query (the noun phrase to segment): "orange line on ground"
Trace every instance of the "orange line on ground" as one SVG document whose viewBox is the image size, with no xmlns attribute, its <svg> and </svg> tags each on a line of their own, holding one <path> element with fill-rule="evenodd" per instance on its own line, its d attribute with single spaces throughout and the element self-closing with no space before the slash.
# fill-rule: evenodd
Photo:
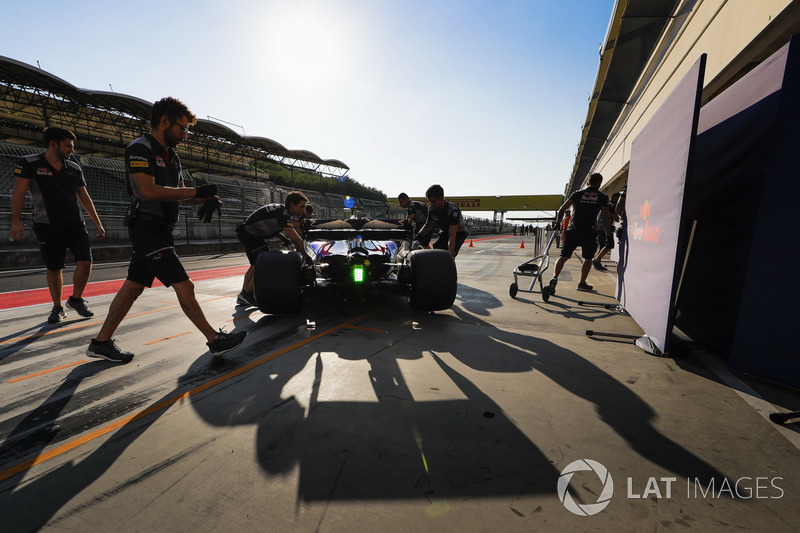
<svg viewBox="0 0 800 533">
<path fill-rule="evenodd" d="M 20 341 L 40 337 L 57 333 L 64 332 L 96 325 L 100 325 L 104 322 L 90 322 L 68 327 L 55 329 L 27 336 L 24 336 L 0 341 L 0 345 L 2 344 Z M 180 304 L 174 304 L 167 307 L 128 315 L 125 318 L 135 317 L 163 311 L 180 307 Z M 215 297 L 200 301 L 200 303 L 224 298 L 229 298 L 229 296 L 225 296 L 223 297 Z M 168 303 L 172 304 L 172 302 L 164 302 Z"/>
<path fill-rule="evenodd" d="M 145 343 L 143 344 L 146 345 L 150 345 L 168 340 L 184 335 L 191 333 L 189 331 L 177 334 L 163 338 Z"/>
<path fill-rule="evenodd" d="M 74 449 L 82 445 L 107 434 L 130 423 L 167 408 L 182 400 L 242 374 L 267 362 L 307 344 L 353 324 L 379 311 L 381 307 L 356 318 L 310 337 L 230 372 L 183 393 L 161 401 L 139 412 L 92 431 L 43 453 L 34 458 L 22 462 L 1 472 L 0 473 L 0 482 L 14 475 Z"/>
<path fill-rule="evenodd" d="M 381 333 L 389 333 L 385 330 L 358 326 L 347 326 L 347 328 L 352 329 L 356 329 L 374 332 Z"/>
<path fill-rule="evenodd" d="M 7 381 L 9 383 L 13 383 L 17 382 L 38 376 L 59 370 L 88 362 L 88 360 L 82 360 L 77 362 L 71 363 L 47 370 L 42 371 L 21 377 L 12 379 Z"/>
<path fill-rule="evenodd" d="M 91 322 L 69 327 L 55 329 L 31 335 L 14 338 L 2 341 L 0 341 L 0 344 L 4 344 L 28 339 L 35 338 L 60 332 L 64 332 L 76 329 L 79 329 L 91 326 L 102 324 L 102 322 Z"/>
</svg>

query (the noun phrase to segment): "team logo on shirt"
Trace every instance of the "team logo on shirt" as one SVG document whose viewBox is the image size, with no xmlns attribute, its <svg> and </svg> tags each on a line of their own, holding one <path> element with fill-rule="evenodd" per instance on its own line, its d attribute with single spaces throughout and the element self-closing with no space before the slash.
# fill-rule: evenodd
<svg viewBox="0 0 800 533">
<path fill-rule="evenodd" d="M 164 160 L 161 156 L 157 156 L 156 159 L 156 163 L 158 167 L 162 167 L 166 168 L 166 164 Z"/>
<path fill-rule="evenodd" d="M 36 174 L 38 175 L 51 176 L 53 175 L 51 171 L 49 169 L 45 168 L 37 168 L 37 170 Z"/>
<path fill-rule="evenodd" d="M 585 192 L 582 197 L 581 201 L 584 203 L 589 203 L 594 204 L 598 203 L 598 194 L 595 192 Z"/>
</svg>

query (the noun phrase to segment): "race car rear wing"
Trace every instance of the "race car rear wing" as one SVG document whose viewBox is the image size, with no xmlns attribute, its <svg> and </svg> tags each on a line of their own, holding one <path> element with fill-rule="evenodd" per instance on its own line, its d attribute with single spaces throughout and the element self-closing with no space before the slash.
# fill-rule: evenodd
<svg viewBox="0 0 800 533">
<path fill-rule="evenodd" d="M 396 220 L 355 218 L 343 220 L 338 219 L 328 220 L 304 220 L 303 229 L 304 238 L 308 241 L 325 240 L 334 241 L 355 239 L 360 237 L 366 240 L 401 240 L 410 239 L 413 234 L 412 227 L 405 221 L 400 222 Z"/>
</svg>

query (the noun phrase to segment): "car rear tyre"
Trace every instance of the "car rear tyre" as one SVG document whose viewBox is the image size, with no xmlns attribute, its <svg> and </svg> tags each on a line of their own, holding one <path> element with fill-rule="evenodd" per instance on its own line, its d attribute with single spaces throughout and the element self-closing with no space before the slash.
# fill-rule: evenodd
<svg viewBox="0 0 800 533">
<path fill-rule="evenodd" d="M 411 276 L 411 290 L 409 298 L 409 303 L 412 309 L 422 311 L 436 311 L 450 308 L 454 303 L 457 291 L 457 272 L 454 260 L 448 251 L 435 249 L 415 250 L 409 253 Z"/>
<path fill-rule="evenodd" d="M 257 259 L 254 272 L 254 294 L 260 311 L 269 314 L 291 314 L 300 312 L 303 303 L 300 283 L 303 260 L 300 254 L 296 252 L 282 251 L 275 250 L 262 252 Z"/>
</svg>

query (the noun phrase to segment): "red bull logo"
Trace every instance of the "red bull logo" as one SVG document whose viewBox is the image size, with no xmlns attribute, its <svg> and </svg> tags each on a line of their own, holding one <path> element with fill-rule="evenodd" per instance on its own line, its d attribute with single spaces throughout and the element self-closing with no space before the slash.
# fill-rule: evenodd
<svg viewBox="0 0 800 533">
<path fill-rule="evenodd" d="M 658 242 L 661 234 L 665 231 L 658 226 L 650 224 L 649 218 L 651 217 L 651 205 L 648 199 L 645 200 L 640 209 L 639 214 L 644 223 L 643 227 L 639 221 L 635 221 L 632 226 L 631 235 L 633 240 L 649 242 Z"/>
</svg>

